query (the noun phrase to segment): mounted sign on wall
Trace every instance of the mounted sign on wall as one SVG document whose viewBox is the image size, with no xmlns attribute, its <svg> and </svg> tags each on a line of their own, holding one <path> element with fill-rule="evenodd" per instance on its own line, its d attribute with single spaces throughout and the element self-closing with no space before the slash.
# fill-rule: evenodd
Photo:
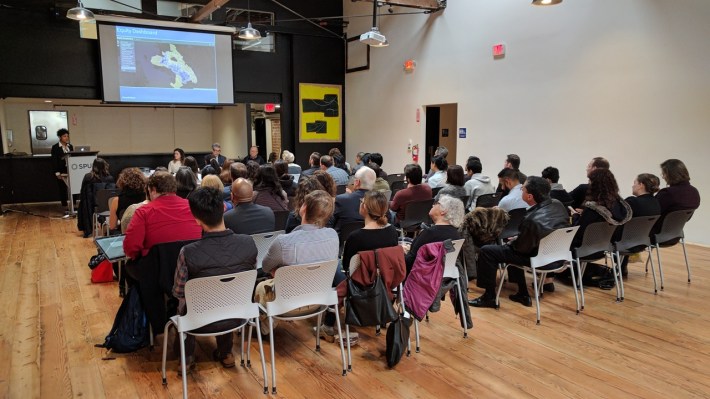
<svg viewBox="0 0 710 399">
<path fill-rule="evenodd" d="M 493 58 L 496 59 L 501 59 L 505 57 L 506 49 L 506 44 L 501 42 L 493 45 L 492 50 Z"/>
</svg>

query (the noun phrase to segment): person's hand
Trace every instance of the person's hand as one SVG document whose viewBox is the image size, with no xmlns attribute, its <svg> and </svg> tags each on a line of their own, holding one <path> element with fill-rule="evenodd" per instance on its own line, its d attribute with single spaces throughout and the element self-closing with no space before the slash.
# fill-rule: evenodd
<svg viewBox="0 0 710 399">
<path fill-rule="evenodd" d="M 62 175 L 60 174 L 55 174 L 55 176 L 58 180 L 62 180 Z"/>
<path fill-rule="evenodd" d="M 404 242 L 400 244 L 403 249 L 403 250 L 405 254 L 408 253 L 411 247 L 411 244 L 406 242 Z"/>
</svg>

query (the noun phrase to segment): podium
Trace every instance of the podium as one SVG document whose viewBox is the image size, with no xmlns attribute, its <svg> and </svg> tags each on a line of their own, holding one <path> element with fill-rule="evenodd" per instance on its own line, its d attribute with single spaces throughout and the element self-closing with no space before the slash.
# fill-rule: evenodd
<svg viewBox="0 0 710 399">
<path fill-rule="evenodd" d="M 65 154 L 63 158 L 65 160 L 68 172 L 66 176 L 62 176 L 65 183 L 68 187 L 68 199 L 71 215 L 75 214 L 73 196 L 80 194 L 81 186 L 83 178 L 87 173 L 91 172 L 94 160 L 97 158 L 98 151 L 91 151 L 81 152 L 73 151 Z"/>
</svg>

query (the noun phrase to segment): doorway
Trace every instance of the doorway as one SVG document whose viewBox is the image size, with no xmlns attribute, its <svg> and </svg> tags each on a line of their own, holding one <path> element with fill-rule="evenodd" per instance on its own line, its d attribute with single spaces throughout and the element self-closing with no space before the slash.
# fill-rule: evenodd
<svg viewBox="0 0 710 399">
<path fill-rule="evenodd" d="M 446 158 L 449 165 L 456 165 L 457 139 L 457 103 L 447 104 L 429 105 L 425 106 L 425 150 L 425 163 L 424 168 L 427 172 L 430 168 L 431 161 L 437 148 L 442 146 L 447 148 L 448 154 Z"/>
<path fill-rule="evenodd" d="M 248 146 L 254 145 L 258 146 L 258 153 L 264 160 L 268 161 L 275 156 L 272 153 L 279 159 L 282 151 L 281 128 L 281 116 L 279 104 L 249 104 L 250 114 L 250 135 L 248 138 Z"/>
</svg>

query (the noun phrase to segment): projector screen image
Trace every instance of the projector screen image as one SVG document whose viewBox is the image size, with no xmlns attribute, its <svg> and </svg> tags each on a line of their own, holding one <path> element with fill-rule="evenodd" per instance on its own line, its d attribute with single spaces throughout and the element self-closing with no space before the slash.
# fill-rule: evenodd
<svg viewBox="0 0 710 399">
<path fill-rule="evenodd" d="M 159 27 L 99 24 L 99 32 L 102 72 L 103 97 L 106 102 L 186 104 L 233 104 L 231 36 L 227 34 L 176 30 Z"/>
</svg>

